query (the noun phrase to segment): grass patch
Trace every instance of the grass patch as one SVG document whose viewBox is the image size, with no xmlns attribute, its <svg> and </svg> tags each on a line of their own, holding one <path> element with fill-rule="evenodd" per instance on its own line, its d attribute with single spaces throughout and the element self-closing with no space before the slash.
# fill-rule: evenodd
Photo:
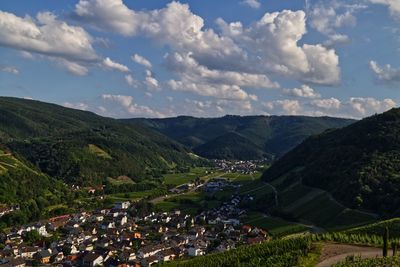
<svg viewBox="0 0 400 267">
<path fill-rule="evenodd" d="M 116 201 L 127 200 L 137 200 L 143 198 L 150 197 L 148 196 L 153 196 L 157 194 L 159 194 L 160 190 L 158 189 L 153 189 L 151 190 L 150 190 L 134 192 L 120 193 L 108 195 L 107 198 L 112 198 L 116 200 Z"/>
<path fill-rule="evenodd" d="M 108 177 L 107 179 L 110 184 L 118 186 L 118 185 L 129 184 L 135 184 L 135 182 L 130 178 L 126 176 L 120 176 L 116 178 L 114 178 Z"/>
<path fill-rule="evenodd" d="M 300 259 L 298 265 L 296 266 L 301 267 L 312 267 L 316 266 L 319 261 L 322 249 L 322 245 L 317 243 L 313 243 L 312 246 L 311 251 L 305 256 Z"/>
<path fill-rule="evenodd" d="M 195 180 L 196 178 L 200 178 L 206 175 L 209 169 L 204 167 L 197 167 L 191 169 L 190 172 L 186 173 L 176 173 L 166 174 L 164 177 L 164 183 L 167 184 L 174 185 L 178 185 L 186 183 Z"/>
<path fill-rule="evenodd" d="M 309 229 L 307 226 L 300 224 L 292 222 L 287 221 L 280 218 L 274 217 L 267 217 L 260 213 L 256 212 L 250 212 L 244 220 L 244 223 L 247 224 L 265 229 L 273 236 L 282 236 L 296 233 L 303 232 Z"/>
<path fill-rule="evenodd" d="M 174 209 L 178 209 L 185 213 L 196 215 L 199 209 L 210 209 L 218 206 L 222 203 L 217 200 L 206 200 L 206 194 L 199 192 L 190 192 L 192 193 L 184 194 L 179 196 L 168 198 L 163 201 L 156 204 L 156 209 L 160 211 L 170 211 Z"/>
<path fill-rule="evenodd" d="M 112 158 L 108 153 L 97 146 L 93 144 L 89 144 L 88 147 L 89 152 L 96 155 L 97 156 L 104 159 L 112 159 Z"/>
</svg>

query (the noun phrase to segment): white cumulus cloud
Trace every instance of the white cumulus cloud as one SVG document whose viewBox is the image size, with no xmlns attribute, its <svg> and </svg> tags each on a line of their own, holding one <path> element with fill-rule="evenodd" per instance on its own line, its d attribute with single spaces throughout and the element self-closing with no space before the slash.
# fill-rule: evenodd
<svg viewBox="0 0 400 267">
<path fill-rule="evenodd" d="M 12 66 L 1 66 L 0 64 L 0 71 L 9 73 L 17 75 L 18 73 L 19 75 L 19 71 L 16 67 Z"/>
<path fill-rule="evenodd" d="M 386 82 L 400 82 L 400 69 L 392 67 L 389 63 L 383 66 L 381 66 L 375 61 L 370 61 L 369 64 L 370 68 L 375 75 L 376 78 L 381 81 Z"/>
<path fill-rule="evenodd" d="M 250 7 L 256 9 L 260 8 L 261 4 L 258 0 L 245 0 L 241 2 L 241 3 Z"/>
<path fill-rule="evenodd" d="M 286 100 L 281 100 L 271 101 L 263 103 L 264 107 L 268 110 L 274 112 L 274 114 L 293 115 L 297 115 L 301 114 L 302 110 L 301 103 L 297 100 L 292 100 L 284 99 Z"/>
<path fill-rule="evenodd" d="M 66 102 L 62 104 L 64 105 L 62 106 L 69 108 L 81 110 L 85 110 L 84 111 L 88 110 L 89 106 L 85 103 L 81 102 L 75 103 Z"/>
<path fill-rule="evenodd" d="M 108 113 L 114 116 L 118 116 L 125 117 L 129 116 L 138 117 L 165 117 L 164 114 L 153 109 L 148 106 L 138 104 L 134 102 L 134 98 L 131 96 L 122 95 L 102 94 L 102 98 L 106 103 L 109 107 L 105 109 Z"/>
<path fill-rule="evenodd" d="M 152 65 L 151 62 L 144 57 L 138 54 L 134 54 L 131 58 L 132 60 L 138 64 L 139 64 L 145 67 L 150 69 L 151 67 L 152 69 Z"/>
<path fill-rule="evenodd" d="M 374 113 L 380 113 L 388 110 L 395 107 L 396 106 L 396 102 L 394 100 L 390 99 L 378 100 L 373 98 L 353 97 L 348 101 L 348 105 L 355 111 L 358 116 L 363 116 L 370 115 Z"/>
<path fill-rule="evenodd" d="M 124 77 L 126 82 L 129 86 L 135 87 L 135 88 L 139 86 L 139 81 L 138 81 L 135 79 L 134 79 L 133 75 L 129 74 L 128 75 L 124 75 L 126 76 Z"/>
<path fill-rule="evenodd" d="M 391 15 L 398 19 L 400 19 L 400 1 L 396 0 L 369 0 L 371 3 L 376 4 L 381 4 L 387 6 L 389 10 Z"/>
<path fill-rule="evenodd" d="M 283 89 L 283 91 L 284 93 L 295 97 L 310 98 L 318 98 L 322 96 L 314 90 L 314 89 L 307 85 L 303 85 L 299 88 L 287 89 Z"/>
<path fill-rule="evenodd" d="M 303 82 L 326 85 L 336 85 L 340 79 L 339 58 L 334 49 L 328 48 L 320 44 L 299 44 L 306 32 L 306 15 L 304 11 L 296 11 L 284 10 L 279 12 L 267 13 L 259 20 L 252 23 L 246 28 L 239 22 L 227 23 L 221 19 L 216 20 L 221 30 L 219 34 L 210 28 L 206 28 L 203 18 L 191 12 L 189 5 L 173 1 L 164 8 L 159 9 L 138 11 L 130 9 L 120 0 L 80 0 L 75 9 L 75 17 L 83 23 L 89 24 L 100 30 L 106 30 L 119 33 L 126 36 L 141 36 L 149 38 L 158 44 L 165 45 L 170 49 L 170 58 L 176 54 L 184 58 L 190 57 L 197 65 L 196 70 L 208 70 L 208 76 L 204 78 L 196 74 L 191 76 L 188 72 L 180 70 L 176 71 L 177 79 L 171 79 L 176 88 L 189 88 L 193 91 L 204 87 L 217 88 L 219 84 L 225 90 L 232 87 L 236 92 L 245 91 L 247 86 L 242 83 L 251 84 L 250 80 L 258 79 L 257 85 L 263 80 L 274 87 L 278 85 L 270 80 L 270 76 L 275 74 Z M 239 79 L 241 84 L 222 82 L 230 75 L 235 79 Z M 203 94 L 226 96 L 226 92 L 212 93 L 210 91 Z M 133 59 L 140 64 L 150 66 L 138 57 Z M 186 64 L 186 59 L 178 63 Z"/>
<path fill-rule="evenodd" d="M 109 58 L 108 57 L 104 59 L 103 62 L 102 61 L 104 67 L 111 70 L 116 70 L 122 72 L 130 72 L 129 68 L 128 67 L 124 65 L 113 61 Z"/>
</svg>

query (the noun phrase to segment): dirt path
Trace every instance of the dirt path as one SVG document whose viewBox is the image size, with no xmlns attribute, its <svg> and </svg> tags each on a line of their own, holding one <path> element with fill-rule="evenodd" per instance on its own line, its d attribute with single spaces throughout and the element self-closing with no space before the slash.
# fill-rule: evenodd
<svg viewBox="0 0 400 267">
<path fill-rule="evenodd" d="M 378 248 L 370 247 L 358 246 L 339 244 L 329 243 L 323 244 L 323 246 L 320 258 L 320 262 L 318 263 L 316 267 L 329 267 L 339 262 L 344 260 L 348 256 L 354 255 L 358 255 L 364 258 L 371 258 L 383 255 L 382 254 L 382 249 Z"/>
<path fill-rule="evenodd" d="M 270 189 L 272 189 L 274 193 L 275 205 L 276 207 L 279 206 L 278 192 L 277 190 L 272 184 L 264 182 L 264 183 L 270 187 L 272 188 Z"/>
</svg>

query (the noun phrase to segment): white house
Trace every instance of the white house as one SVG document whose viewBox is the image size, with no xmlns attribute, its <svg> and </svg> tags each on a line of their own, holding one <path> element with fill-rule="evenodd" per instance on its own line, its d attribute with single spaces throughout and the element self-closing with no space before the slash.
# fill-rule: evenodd
<svg viewBox="0 0 400 267">
<path fill-rule="evenodd" d="M 198 247 L 190 247 L 188 250 L 188 255 L 191 256 L 200 256 L 205 254 L 203 250 Z"/>
<path fill-rule="evenodd" d="M 119 202 L 115 203 L 114 208 L 116 209 L 125 210 L 129 208 L 131 203 L 129 201 L 125 201 L 123 202 Z"/>
</svg>

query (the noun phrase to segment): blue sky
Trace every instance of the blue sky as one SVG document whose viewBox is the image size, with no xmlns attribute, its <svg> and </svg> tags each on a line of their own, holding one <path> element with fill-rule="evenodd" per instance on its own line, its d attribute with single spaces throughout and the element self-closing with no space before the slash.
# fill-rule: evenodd
<svg viewBox="0 0 400 267">
<path fill-rule="evenodd" d="M 112 0 L 40 0 L 36 1 L 6 0 L 0 2 L 0 95 L 30 98 L 95 112 L 101 115 L 115 117 L 167 117 L 181 115 L 213 117 L 229 114 L 251 115 L 256 114 L 276 114 L 353 117 L 360 118 L 398 106 L 400 77 L 400 2 L 396 0 L 310 0 L 306 1 L 294 0 L 243 0 L 162 1 L 136 0 L 132 1 Z"/>
</svg>

